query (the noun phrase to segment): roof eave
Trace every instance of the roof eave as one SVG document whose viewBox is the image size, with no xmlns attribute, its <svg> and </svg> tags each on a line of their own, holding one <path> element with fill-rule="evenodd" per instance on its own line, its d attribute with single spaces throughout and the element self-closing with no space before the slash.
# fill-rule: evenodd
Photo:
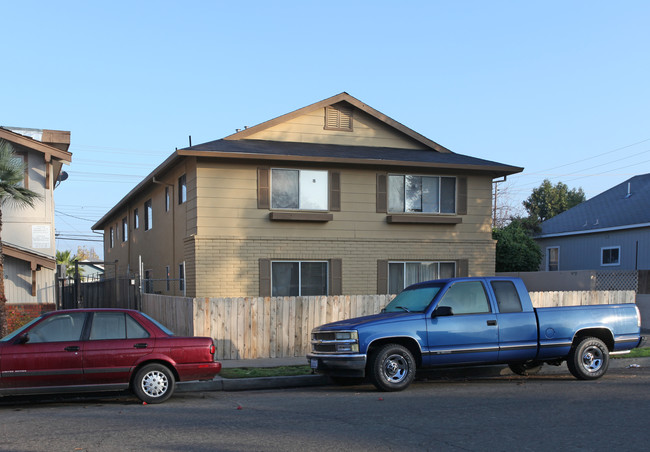
<svg viewBox="0 0 650 452">
<path fill-rule="evenodd" d="M 91 227 L 91 230 L 96 230 L 103 229 L 104 226 L 113 215 L 123 209 L 124 205 L 127 205 L 131 199 L 135 197 L 140 191 L 149 186 L 154 184 L 153 180 L 158 176 L 166 172 L 180 157 L 179 152 L 175 151 L 162 163 L 157 167 L 137 185 L 122 198 L 116 205 Z"/>
<path fill-rule="evenodd" d="M 397 160 L 375 159 L 343 158 L 285 155 L 253 153 L 226 152 L 212 151 L 203 151 L 186 149 L 182 149 L 177 151 L 179 155 L 184 156 L 202 157 L 228 159 L 262 160 L 285 161 L 327 163 L 369 166 L 408 167 L 419 168 L 425 167 L 430 168 L 454 169 L 456 170 L 475 171 L 495 174 L 495 177 L 501 177 L 522 172 L 524 168 L 505 165 L 483 165 L 461 164 Z"/>
</svg>

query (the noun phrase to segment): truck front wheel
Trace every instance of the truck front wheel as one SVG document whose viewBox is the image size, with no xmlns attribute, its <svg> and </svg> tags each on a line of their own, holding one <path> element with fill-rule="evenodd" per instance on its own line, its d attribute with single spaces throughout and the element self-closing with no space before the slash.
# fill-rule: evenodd
<svg viewBox="0 0 650 452">
<path fill-rule="evenodd" d="M 387 344 L 372 354 L 369 364 L 368 373 L 371 381 L 376 388 L 383 391 L 398 391 L 403 390 L 409 386 L 415 377 L 415 361 L 413 355 L 406 347 L 396 344 Z"/>
<path fill-rule="evenodd" d="M 577 378 L 583 380 L 591 380 L 599 378 L 604 375 L 607 370 L 609 363 L 609 352 L 607 346 L 600 339 L 593 337 L 586 337 L 571 348 L 567 361 L 567 366 L 572 375 Z"/>
</svg>

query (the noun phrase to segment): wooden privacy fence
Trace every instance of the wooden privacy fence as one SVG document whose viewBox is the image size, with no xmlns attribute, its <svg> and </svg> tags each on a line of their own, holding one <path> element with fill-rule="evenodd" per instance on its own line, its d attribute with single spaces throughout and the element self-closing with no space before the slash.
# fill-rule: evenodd
<svg viewBox="0 0 650 452">
<path fill-rule="evenodd" d="M 142 300 L 142 310 L 168 327 L 178 335 L 210 336 L 216 341 L 218 359 L 246 359 L 305 356 L 310 348 L 310 332 L 316 326 L 334 321 L 378 313 L 395 295 L 375 295 L 257 298 L 253 297 L 231 298 L 189 298 L 144 294 Z M 598 304 L 635 303 L 635 291 L 582 292 L 530 292 L 534 306 L 541 307 Z"/>
</svg>

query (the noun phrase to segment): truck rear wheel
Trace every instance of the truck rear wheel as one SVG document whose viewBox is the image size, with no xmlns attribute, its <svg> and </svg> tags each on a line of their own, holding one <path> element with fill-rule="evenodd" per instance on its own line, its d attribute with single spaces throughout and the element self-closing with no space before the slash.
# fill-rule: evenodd
<svg viewBox="0 0 650 452">
<path fill-rule="evenodd" d="M 368 371 L 370 380 L 377 389 L 384 391 L 400 391 L 406 389 L 411 383 L 415 376 L 415 361 L 413 355 L 406 347 L 396 344 L 387 344 L 372 354 L 369 365 Z"/>
<path fill-rule="evenodd" d="M 583 380 L 593 380 L 601 377 L 606 373 L 609 363 L 609 352 L 607 347 L 602 340 L 594 337 L 587 337 L 582 339 L 579 343 L 573 345 L 569 353 L 567 360 L 567 366 L 572 375 L 577 378 Z"/>
</svg>

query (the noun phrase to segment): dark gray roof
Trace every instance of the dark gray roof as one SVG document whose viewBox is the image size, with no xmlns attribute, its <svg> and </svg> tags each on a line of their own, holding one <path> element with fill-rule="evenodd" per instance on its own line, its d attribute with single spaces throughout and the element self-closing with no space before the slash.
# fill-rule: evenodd
<svg viewBox="0 0 650 452">
<path fill-rule="evenodd" d="M 536 237 L 541 238 L 547 236 L 580 234 L 611 229 L 618 229 L 643 226 L 650 226 L 650 173 L 633 177 L 622 183 L 542 223 L 542 232 Z"/>
<path fill-rule="evenodd" d="M 236 158 L 253 157 L 264 159 L 268 158 L 304 161 L 327 161 L 343 163 L 369 164 L 373 165 L 377 164 L 415 166 L 421 165 L 431 167 L 486 171 L 490 171 L 503 175 L 521 172 L 522 168 L 491 161 L 450 152 L 444 153 L 429 149 L 414 149 L 324 144 L 254 140 L 232 140 L 220 139 L 183 149 L 178 152 L 191 154 L 197 152 L 207 155 L 214 154 L 214 157 L 229 156 Z"/>
</svg>

